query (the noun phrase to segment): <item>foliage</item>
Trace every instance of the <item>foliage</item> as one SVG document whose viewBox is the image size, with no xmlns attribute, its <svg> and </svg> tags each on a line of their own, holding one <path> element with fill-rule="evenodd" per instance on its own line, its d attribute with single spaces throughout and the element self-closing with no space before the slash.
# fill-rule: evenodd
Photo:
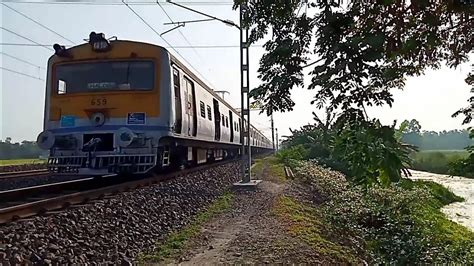
<svg viewBox="0 0 474 266">
<path fill-rule="evenodd" d="M 412 151 L 410 147 L 399 143 L 395 137 L 395 132 L 394 127 L 382 126 L 378 120 L 369 121 L 361 120 L 347 122 L 338 133 L 333 143 L 333 157 L 342 162 L 347 162 L 351 175 L 349 177 L 355 184 L 364 184 L 369 185 L 379 183 L 387 185 L 393 182 L 398 182 L 401 178 L 401 171 L 405 172 L 411 161 L 408 154 Z"/>
<path fill-rule="evenodd" d="M 443 63 L 453 68 L 468 60 L 468 55 L 472 50 L 474 20 L 472 16 L 474 8 L 468 1 L 455 0 L 451 1 L 319 1 L 315 0 L 303 1 L 257 1 L 235 0 L 236 6 L 245 1 L 248 5 L 245 21 L 251 28 L 251 41 L 254 42 L 271 34 L 270 38 L 264 45 L 266 52 L 260 61 L 259 76 L 263 83 L 252 91 L 251 95 L 262 102 L 266 112 L 291 110 L 294 104 L 290 97 L 291 88 L 303 85 L 303 67 L 311 66 L 312 79 L 308 89 L 317 89 L 314 100 L 319 108 L 327 104 L 333 111 L 341 108 L 344 112 L 352 108 L 364 109 L 364 106 L 392 104 L 393 100 L 391 88 L 403 88 L 406 76 L 420 75 L 427 67 L 438 68 Z M 308 64 L 309 57 L 320 58 L 315 63 Z"/>
<path fill-rule="evenodd" d="M 297 161 L 306 159 L 308 156 L 308 152 L 309 152 L 303 145 L 299 144 L 299 145 L 289 147 L 281 150 L 276 154 L 276 158 L 282 163 L 288 166 L 293 167 L 295 166 L 296 162 Z"/>
<path fill-rule="evenodd" d="M 373 186 L 365 190 L 358 186 L 350 186 L 343 175 L 337 172 L 326 169 L 310 162 L 305 162 L 296 172 L 297 178 L 312 188 L 311 194 L 316 195 L 318 199 L 316 207 L 320 216 L 326 220 L 326 224 L 330 226 L 327 230 L 333 230 L 336 235 L 344 235 L 352 242 L 351 246 L 364 245 L 371 253 L 374 261 L 381 264 L 458 263 L 469 263 L 474 259 L 474 233 L 464 227 L 449 220 L 440 212 L 440 207 L 453 202 L 462 200 L 444 187 L 432 182 L 421 181 L 401 180 L 398 185 L 392 185 L 387 187 Z"/>
<path fill-rule="evenodd" d="M 413 161 L 412 167 L 416 170 L 426 171 L 435 173 L 444 174 L 449 174 L 450 164 L 459 160 L 465 159 L 468 155 L 468 153 L 464 151 L 460 150 L 461 151 L 422 151 L 415 153 L 411 154 Z"/>
<path fill-rule="evenodd" d="M 45 151 L 41 150 L 36 144 L 36 142 L 23 140 L 21 143 L 13 143 L 10 138 L 7 137 L 5 141 L 0 141 L 0 160 L 9 159 L 24 159 L 37 158 L 41 155 L 44 155 Z"/>
<path fill-rule="evenodd" d="M 141 263 L 148 262 L 158 262 L 177 254 L 184 247 L 188 240 L 198 234 L 202 225 L 218 214 L 223 212 L 230 208 L 231 202 L 233 199 L 233 193 L 227 192 L 214 201 L 205 211 L 198 213 L 191 223 L 191 224 L 180 230 L 172 233 L 165 238 L 165 240 L 157 244 L 153 252 L 149 254 L 141 254 L 138 256 Z"/>
<path fill-rule="evenodd" d="M 469 152 L 469 157 L 464 159 L 460 159 L 456 161 L 450 162 L 450 168 L 449 173 L 453 175 L 457 175 L 474 178 L 474 145 L 469 145 L 471 146 L 466 147 L 467 152 Z M 470 138 L 474 140 L 474 128 L 471 128 L 470 134 Z"/>
<path fill-rule="evenodd" d="M 459 160 L 449 162 L 449 168 L 448 172 L 450 175 L 461 176 L 470 178 L 474 178 L 474 156 L 471 155 L 470 157 L 463 159 L 457 159 Z"/>
<path fill-rule="evenodd" d="M 348 114 L 344 113 L 338 116 L 328 116 L 324 123 L 314 113 L 315 124 L 302 127 L 298 130 L 292 130 L 292 134 L 284 142 L 284 148 L 277 156 L 281 162 L 291 166 L 290 162 L 303 159 L 316 159 L 319 163 L 340 171 L 344 173 L 356 184 L 362 184 L 371 185 L 377 183 L 387 185 L 391 182 L 396 182 L 401 179 L 401 174 L 411 163 L 408 155 L 412 150 L 411 146 L 402 144 L 397 140 L 395 126 L 382 126 L 378 120 L 367 121 L 361 112 L 354 110 Z"/>
<path fill-rule="evenodd" d="M 435 131 L 422 131 L 420 123 L 415 118 L 410 121 L 406 120 L 401 123 L 398 134 L 402 142 L 416 146 L 421 150 L 458 150 L 463 149 L 472 144 L 474 144 L 474 140 L 469 139 L 469 130 L 454 130 L 437 132 Z"/>
<path fill-rule="evenodd" d="M 470 124 L 474 117 L 474 72 L 471 72 L 465 80 L 467 84 L 471 85 L 471 94 L 473 94 L 468 100 L 468 106 L 460 109 L 451 116 L 453 117 L 457 117 L 461 115 L 465 117 L 464 118 L 462 124 Z M 474 69 L 474 64 L 472 66 Z"/>
</svg>

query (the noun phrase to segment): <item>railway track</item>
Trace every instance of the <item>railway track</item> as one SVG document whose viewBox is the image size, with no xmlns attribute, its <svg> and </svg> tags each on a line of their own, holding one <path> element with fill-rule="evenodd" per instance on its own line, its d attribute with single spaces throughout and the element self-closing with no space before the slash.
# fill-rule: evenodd
<svg viewBox="0 0 474 266">
<path fill-rule="evenodd" d="M 0 179 L 16 178 L 21 177 L 37 176 L 41 176 L 48 175 L 49 173 L 47 169 L 42 169 L 38 170 L 31 170 L 25 171 L 5 172 L 1 172 L 0 175 Z"/>
<path fill-rule="evenodd" d="M 0 224 L 4 224 L 12 221 L 50 212 L 64 209 L 72 205 L 83 204 L 98 199 L 102 199 L 113 196 L 118 193 L 133 190 L 141 187 L 148 186 L 182 175 L 188 174 L 235 161 L 230 160 L 178 171 L 170 173 L 157 175 L 132 181 L 111 177 L 101 179 L 87 178 L 76 180 L 49 184 L 38 186 L 5 191 L 0 191 Z"/>
</svg>

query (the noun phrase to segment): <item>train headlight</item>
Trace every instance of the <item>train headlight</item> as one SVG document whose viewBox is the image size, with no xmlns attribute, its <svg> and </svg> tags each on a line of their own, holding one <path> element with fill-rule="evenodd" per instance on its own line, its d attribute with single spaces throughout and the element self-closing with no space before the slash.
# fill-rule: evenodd
<svg viewBox="0 0 474 266">
<path fill-rule="evenodd" d="M 99 33 L 91 32 L 89 36 L 89 42 L 92 46 L 92 49 L 97 52 L 104 52 L 110 50 L 111 46 L 108 40 L 106 38 L 105 40 L 105 35 L 103 33 Z"/>
<path fill-rule="evenodd" d="M 134 132 L 127 128 L 123 127 L 124 128 L 120 128 L 117 132 L 117 137 L 118 145 L 121 147 L 128 147 L 133 142 L 137 139 L 137 135 Z"/>
<path fill-rule="evenodd" d="M 105 115 L 102 113 L 99 112 L 92 114 L 90 120 L 92 124 L 98 127 L 98 126 L 102 126 L 105 122 Z"/>
<path fill-rule="evenodd" d="M 44 150 L 48 150 L 53 147 L 53 146 L 55 142 L 55 137 L 51 131 L 44 131 L 40 133 L 37 138 L 37 143 L 38 147 Z"/>
</svg>

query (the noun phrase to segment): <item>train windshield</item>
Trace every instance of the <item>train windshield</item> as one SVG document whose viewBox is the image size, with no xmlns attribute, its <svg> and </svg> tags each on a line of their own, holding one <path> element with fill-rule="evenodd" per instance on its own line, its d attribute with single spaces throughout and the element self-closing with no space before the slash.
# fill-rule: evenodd
<svg viewBox="0 0 474 266">
<path fill-rule="evenodd" d="M 123 91 L 136 90 L 140 91 L 147 90 L 152 90 L 154 86 L 155 72 L 155 67 L 153 61 L 136 61 L 117 61 L 65 64 L 57 65 L 56 68 L 55 82 L 57 86 L 57 93 L 62 94 L 92 92 L 101 91 Z"/>
</svg>

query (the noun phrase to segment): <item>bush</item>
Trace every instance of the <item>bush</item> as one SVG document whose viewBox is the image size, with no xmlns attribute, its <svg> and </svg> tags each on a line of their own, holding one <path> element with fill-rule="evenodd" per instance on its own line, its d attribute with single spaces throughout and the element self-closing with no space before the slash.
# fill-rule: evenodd
<svg viewBox="0 0 474 266">
<path fill-rule="evenodd" d="M 322 216 L 326 219 L 328 224 L 334 226 L 340 235 L 345 235 L 355 245 L 363 245 L 373 253 L 374 262 L 391 264 L 406 263 L 437 263 L 456 262 L 460 263 L 471 262 L 474 258 L 474 234 L 467 229 L 450 221 L 440 212 L 439 208 L 447 204 L 461 199 L 443 187 L 431 182 L 403 180 L 399 183 L 384 187 L 375 185 L 366 189 L 359 186 L 351 186 L 340 173 L 326 169 L 313 163 L 305 162 L 296 170 L 296 176 L 311 187 L 322 203 L 318 206 Z"/>
<path fill-rule="evenodd" d="M 452 161 L 448 163 L 449 168 L 448 169 L 448 173 L 451 175 L 461 176 L 470 178 L 474 178 L 474 154 L 469 157 L 464 159 L 460 159 Z"/>
<path fill-rule="evenodd" d="M 290 147 L 280 150 L 276 155 L 276 157 L 279 162 L 287 166 L 289 166 L 293 168 L 295 167 L 297 163 L 296 161 L 304 160 L 307 159 L 308 155 L 308 150 L 303 147 L 305 146 L 301 145 L 297 145 L 295 146 Z"/>
</svg>

